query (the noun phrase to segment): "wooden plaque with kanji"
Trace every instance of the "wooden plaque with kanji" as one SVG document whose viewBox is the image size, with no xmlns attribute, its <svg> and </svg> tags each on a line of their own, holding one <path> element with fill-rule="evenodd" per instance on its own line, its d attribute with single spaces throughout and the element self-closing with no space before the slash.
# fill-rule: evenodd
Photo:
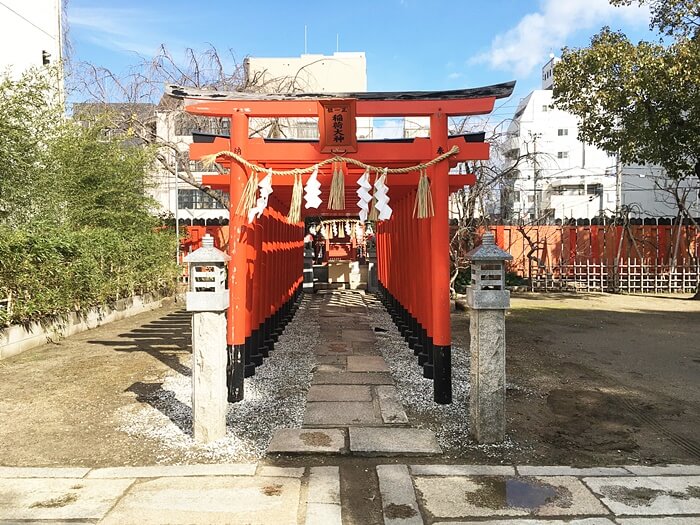
<svg viewBox="0 0 700 525">
<path fill-rule="evenodd" d="M 319 101 L 319 117 L 320 149 L 322 153 L 352 153 L 357 152 L 356 123 L 356 99 L 332 99 Z"/>
</svg>

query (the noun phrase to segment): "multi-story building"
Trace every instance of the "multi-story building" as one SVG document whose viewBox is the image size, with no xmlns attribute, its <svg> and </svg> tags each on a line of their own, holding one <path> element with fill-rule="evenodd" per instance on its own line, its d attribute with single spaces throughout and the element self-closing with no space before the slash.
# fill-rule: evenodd
<svg viewBox="0 0 700 525">
<path fill-rule="evenodd" d="M 673 180 L 668 177 L 663 169 L 657 166 L 644 166 L 635 164 L 633 165 L 623 165 L 621 169 L 621 203 L 624 212 L 635 218 L 658 217 L 677 217 L 679 210 L 678 202 L 682 203 L 690 216 L 700 219 L 700 179 L 692 176 L 680 181 Z"/>
<path fill-rule="evenodd" d="M 553 106 L 553 67 L 557 60 L 553 57 L 543 68 L 542 89 L 533 91 L 520 102 L 508 130 L 510 138 L 506 156 L 509 162 L 517 164 L 513 177 L 506 182 L 502 200 L 505 218 L 512 220 L 528 222 L 575 218 L 590 218 L 615 211 L 616 202 L 616 160 L 603 151 L 578 140 L 578 121 L 576 117 Z"/>
<path fill-rule="evenodd" d="M 501 200 L 505 220 L 528 222 L 550 222 L 561 220 L 611 216 L 618 212 L 629 212 L 630 216 L 643 217 L 676 216 L 678 208 L 669 188 L 673 187 L 661 168 L 636 165 L 618 165 L 615 157 L 578 139 L 578 118 L 553 106 L 554 67 L 558 59 L 553 57 L 542 69 L 542 89 L 533 91 L 520 102 L 508 130 L 510 136 L 506 156 L 511 165 L 517 163 L 513 176 L 503 184 Z M 686 206 L 700 214 L 700 198 L 695 181 L 685 181 L 680 186 L 680 194 L 686 197 Z"/>
<path fill-rule="evenodd" d="M 53 64 L 57 65 L 55 80 L 61 97 L 63 93 L 63 78 L 61 66 L 63 46 L 62 25 L 62 0 L 34 0 L 29 2 L 20 0 L 3 0 L 0 5 L 0 73 L 9 72 L 12 78 L 17 78 L 25 71 L 33 67 L 41 68 Z"/>
</svg>

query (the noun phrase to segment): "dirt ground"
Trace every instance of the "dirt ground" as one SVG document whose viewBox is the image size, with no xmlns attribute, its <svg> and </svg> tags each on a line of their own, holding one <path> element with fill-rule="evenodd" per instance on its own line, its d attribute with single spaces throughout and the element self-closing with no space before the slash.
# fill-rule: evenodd
<svg viewBox="0 0 700 525">
<path fill-rule="evenodd" d="M 495 448 L 473 447 L 465 457 L 446 459 L 460 462 L 601 465 L 640 463 L 700 463 L 700 303 L 675 296 L 632 296 L 541 294 L 523 294 L 515 297 L 507 319 L 508 444 Z M 157 311 L 147 313 L 0 361 L 0 466 L 106 466 L 188 462 L 187 453 L 163 455 L 155 440 L 147 440 L 122 430 L 122 414 L 149 401 L 150 390 L 174 370 L 187 375 L 189 317 L 176 304 Z M 454 339 L 468 347 L 468 321 L 463 311 L 453 314 Z M 364 459 L 344 467 L 363 470 Z"/>
<path fill-rule="evenodd" d="M 648 463 L 700 463 L 700 302 L 676 296 L 577 294 L 522 294 L 513 298 L 512 309 L 507 317 L 507 408 L 509 433 L 518 450 L 503 454 L 518 463 L 590 465 Z M 467 337 L 467 323 L 454 322 L 454 337 Z"/>
</svg>

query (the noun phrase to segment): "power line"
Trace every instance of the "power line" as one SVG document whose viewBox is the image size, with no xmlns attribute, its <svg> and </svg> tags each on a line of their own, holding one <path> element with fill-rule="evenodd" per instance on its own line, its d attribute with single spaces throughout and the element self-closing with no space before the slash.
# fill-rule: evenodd
<svg viewBox="0 0 700 525">
<path fill-rule="evenodd" d="M 0 6 L 4 7 L 28 23 L 48 36 L 54 40 L 56 40 L 56 37 L 52 35 L 37 25 L 33 22 L 22 15 L 5 4 L 4 2 L 0 1 Z"/>
</svg>

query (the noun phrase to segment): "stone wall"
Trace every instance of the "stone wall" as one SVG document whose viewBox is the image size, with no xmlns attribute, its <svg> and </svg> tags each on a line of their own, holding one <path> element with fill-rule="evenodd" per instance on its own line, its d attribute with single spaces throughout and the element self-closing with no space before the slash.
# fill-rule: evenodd
<svg viewBox="0 0 700 525">
<path fill-rule="evenodd" d="M 84 312 L 76 312 L 52 321 L 34 322 L 27 325 L 12 325 L 0 330 L 0 360 L 13 356 L 22 352 L 65 337 L 109 323 L 161 307 L 166 303 L 174 301 L 172 295 L 146 294 L 145 295 L 122 299 L 112 305 L 92 308 Z"/>
</svg>

